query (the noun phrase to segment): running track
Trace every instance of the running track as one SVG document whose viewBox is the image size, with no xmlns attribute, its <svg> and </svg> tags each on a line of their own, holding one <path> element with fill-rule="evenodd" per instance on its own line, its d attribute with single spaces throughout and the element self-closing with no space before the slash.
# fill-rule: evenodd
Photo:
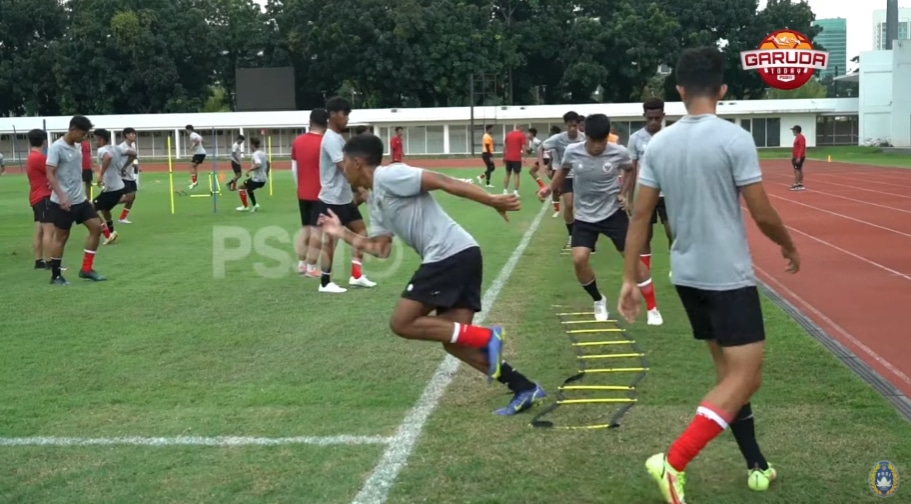
<svg viewBox="0 0 911 504">
<path fill-rule="evenodd" d="M 777 246 L 764 237 L 753 223 L 748 226 L 753 259 L 759 279 L 798 309 L 836 341 L 840 343 L 892 384 L 906 397 L 911 397 L 911 344 L 906 343 L 910 337 L 903 310 L 911 310 L 911 170 L 906 169 L 808 161 L 804 167 L 806 190 L 801 192 L 788 191 L 794 177 L 788 160 L 767 161 L 762 162 L 766 189 L 772 202 L 788 227 L 802 257 L 802 269 L 796 276 L 784 273 L 785 263 Z"/>
</svg>

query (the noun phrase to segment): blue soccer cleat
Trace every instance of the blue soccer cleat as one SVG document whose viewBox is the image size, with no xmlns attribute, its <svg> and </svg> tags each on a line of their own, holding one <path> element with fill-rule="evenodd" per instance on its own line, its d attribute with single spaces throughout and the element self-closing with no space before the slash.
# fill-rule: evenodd
<svg viewBox="0 0 911 504">
<path fill-rule="evenodd" d="M 504 333 L 501 326 L 498 325 L 491 327 L 491 337 L 487 345 L 486 350 L 488 361 L 488 383 L 491 383 L 500 376 L 502 356 L 502 349 Z"/>
<path fill-rule="evenodd" d="M 539 384 L 534 384 L 534 388 L 523 391 L 517 392 L 506 407 L 496 410 L 494 413 L 501 416 L 511 416 L 526 411 L 545 398 L 546 394 L 543 388 Z"/>
</svg>

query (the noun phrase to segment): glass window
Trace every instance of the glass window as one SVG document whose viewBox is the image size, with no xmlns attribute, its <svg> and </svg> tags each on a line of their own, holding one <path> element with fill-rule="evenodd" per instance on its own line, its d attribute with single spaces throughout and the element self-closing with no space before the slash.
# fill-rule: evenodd
<svg viewBox="0 0 911 504">
<path fill-rule="evenodd" d="M 449 153 L 454 154 L 465 154 L 469 153 L 468 142 L 468 127 L 464 125 L 449 125 Z"/>
<path fill-rule="evenodd" d="M 756 119 L 752 119 L 752 135 L 754 139 L 754 142 L 757 147 L 766 147 L 766 119 L 762 118 L 758 118 Z"/>
<path fill-rule="evenodd" d="M 413 126 L 406 129 L 406 151 L 409 155 L 418 154 L 426 154 L 426 127 L 422 126 Z"/>
<path fill-rule="evenodd" d="M 426 149 L 425 153 L 430 154 L 445 154 L 444 133 L 444 126 L 426 126 Z"/>
<path fill-rule="evenodd" d="M 751 120 L 749 119 L 742 119 L 741 121 L 741 125 L 743 129 L 747 131 L 751 131 Z"/>
<path fill-rule="evenodd" d="M 766 140 L 765 147 L 781 147 L 781 122 L 780 118 L 770 118 L 766 120 Z"/>
</svg>

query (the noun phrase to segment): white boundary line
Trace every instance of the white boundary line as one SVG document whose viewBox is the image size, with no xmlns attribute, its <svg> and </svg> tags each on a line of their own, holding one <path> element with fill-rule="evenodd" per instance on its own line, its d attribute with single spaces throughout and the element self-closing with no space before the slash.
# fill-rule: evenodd
<svg viewBox="0 0 911 504">
<path fill-rule="evenodd" d="M 405 417 L 383 454 L 382 458 L 362 488 L 353 500 L 351 504 L 384 504 L 398 475 L 407 462 L 429 418 L 441 399 L 459 366 L 460 361 L 448 355 L 441 363 L 427 385 L 418 401 Z M 483 296 L 482 303 L 484 310 L 474 319 L 477 324 L 483 323 L 540 225 L 545 214 L 550 209 L 550 202 L 546 202 L 536 216 L 508 260 Z"/>
<path fill-rule="evenodd" d="M 45 446 L 63 447 L 68 446 L 146 446 L 159 447 L 182 446 L 203 446 L 226 447 L 292 445 L 296 444 L 321 446 L 344 445 L 389 445 L 394 439 L 390 437 L 378 436 L 342 436 L 308 436 L 275 438 L 226 436 L 218 437 L 182 436 L 172 437 L 140 437 L 136 436 L 99 438 L 53 437 L 34 437 L 0 438 L 0 447 Z"/>
</svg>

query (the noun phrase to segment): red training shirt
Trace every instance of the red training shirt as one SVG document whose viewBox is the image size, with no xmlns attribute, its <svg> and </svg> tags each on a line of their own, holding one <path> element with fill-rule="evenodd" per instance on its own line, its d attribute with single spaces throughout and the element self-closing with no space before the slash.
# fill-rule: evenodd
<svg viewBox="0 0 911 504">
<path fill-rule="evenodd" d="M 35 151 L 31 151 L 27 159 L 27 175 L 30 187 L 29 196 L 30 205 L 35 205 L 43 199 L 51 196 L 51 191 L 47 177 L 46 166 L 46 157 L 43 153 Z"/>
<path fill-rule="evenodd" d="M 510 162 L 521 162 L 523 158 L 523 151 L 527 142 L 525 134 L 521 131 L 517 130 L 513 130 L 506 134 L 504 141 L 504 160 Z"/>
<path fill-rule="evenodd" d="M 403 142 L 401 137 L 395 134 L 390 141 L 390 147 L 392 162 L 402 162 L 403 158 Z"/>
<path fill-rule="evenodd" d="M 88 141 L 81 142 L 82 158 L 82 170 L 92 170 L 92 159 L 91 146 Z"/>
<path fill-rule="evenodd" d="M 802 133 L 798 133 L 795 137 L 792 150 L 792 157 L 797 158 L 804 158 L 806 153 L 806 139 Z"/>
<path fill-rule="evenodd" d="M 323 135 L 308 132 L 297 137 L 292 144 L 291 157 L 297 163 L 298 177 L 297 191 L 299 200 L 308 201 L 317 201 L 321 189 L 320 176 L 320 148 Z"/>
</svg>

